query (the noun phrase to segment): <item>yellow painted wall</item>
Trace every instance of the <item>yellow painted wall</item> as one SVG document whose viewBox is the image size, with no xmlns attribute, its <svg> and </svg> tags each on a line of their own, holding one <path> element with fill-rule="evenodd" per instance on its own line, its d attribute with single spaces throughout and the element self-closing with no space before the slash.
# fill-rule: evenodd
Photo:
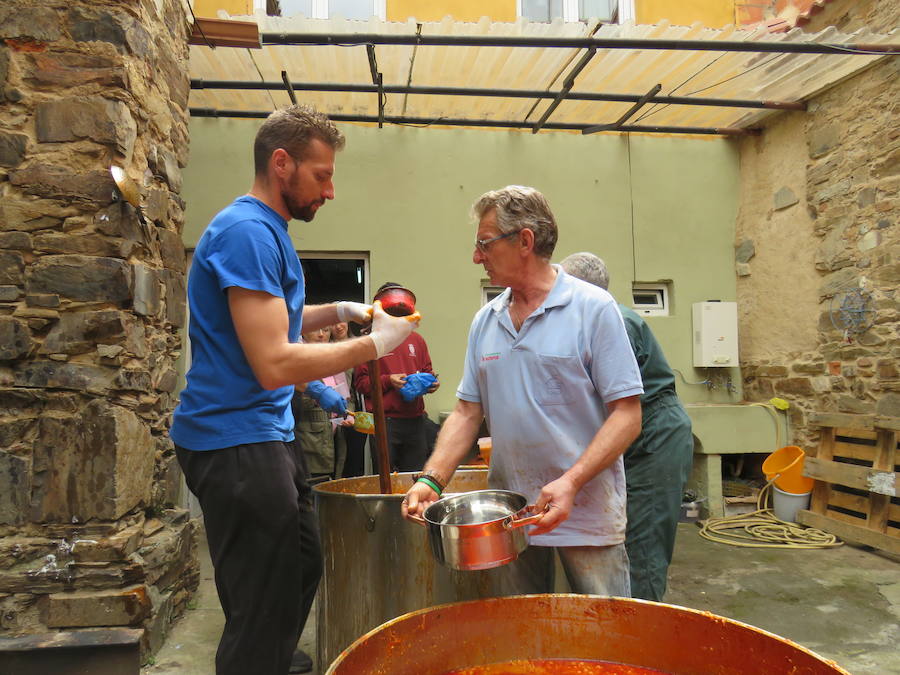
<svg viewBox="0 0 900 675">
<path fill-rule="evenodd" d="M 253 14 L 253 4 L 252 0 L 195 0 L 193 4 L 193 10 L 195 15 L 199 17 L 212 18 L 216 18 L 219 10 L 223 10 L 232 16 L 243 16 Z"/>
<path fill-rule="evenodd" d="M 458 21 L 477 21 L 484 16 L 488 16 L 491 20 L 499 22 L 512 22 L 516 20 L 516 0 L 443 0 L 439 2 L 434 2 L 427 0 L 387 0 L 386 14 L 388 21 L 406 21 L 410 16 L 420 21 L 438 21 L 449 15 Z"/>
<path fill-rule="evenodd" d="M 726 25 L 734 23 L 735 12 L 734 0 L 635 0 L 636 24 L 655 24 L 666 18 L 672 25 L 691 25 L 696 22 L 711 28 L 720 28 Z"/>
</svg>

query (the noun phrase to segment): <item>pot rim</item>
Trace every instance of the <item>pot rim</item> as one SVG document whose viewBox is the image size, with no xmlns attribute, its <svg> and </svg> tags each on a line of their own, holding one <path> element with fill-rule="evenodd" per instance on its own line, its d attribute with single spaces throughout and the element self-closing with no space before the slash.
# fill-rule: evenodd
<svg viewBox="0 0 900 675">
<path fill-rule="evenodd" d="M 444 498 L 435 502 L 425 509 L 422 515 L 423 519 L 430 525 L 438 527 L 442 527 L 462 529 L 473 528 L 483 528 L 486 526 L 502 523 L 510 518 L 514 518 L 518 516 L 528 509 L 528 505 L 527 498 L 520 493 L 514 491 L 499 489 L 489 489 L 479 490 L 455 494 Z M 506 515 L 493 519 L 476 523 L 449 524 L 436 521 L 429 518 L 428 513 L 433 507 L 448 499 L 460 499 L 460 500 L 484 493 L 499 493 L 511 495 L 518 497 L 522 500 L 523 506 L 517 510 L 512 510 Z"/>
</svg>

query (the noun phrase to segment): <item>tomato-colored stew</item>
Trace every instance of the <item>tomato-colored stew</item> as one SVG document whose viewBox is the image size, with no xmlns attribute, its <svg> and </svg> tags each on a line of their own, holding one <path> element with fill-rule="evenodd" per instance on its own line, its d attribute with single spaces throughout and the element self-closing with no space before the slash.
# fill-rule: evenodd
<svg viewBox="0 0 900 675">
<path fill-rule="evenodd" d="M 536 659 L 532 660 L 517 660 L 465 668 L 449 671 L 443 675 L 665 675 L 663 671 L 642 667 L 595 660 L 561 659 Z"/>
</svg>

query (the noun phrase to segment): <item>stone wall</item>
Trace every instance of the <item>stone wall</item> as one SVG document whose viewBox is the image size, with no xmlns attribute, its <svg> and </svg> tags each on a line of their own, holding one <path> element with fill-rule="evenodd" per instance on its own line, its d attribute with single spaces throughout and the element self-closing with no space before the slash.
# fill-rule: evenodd
<svg viewBox="0 0 900 675">
<path fill-rule="evenodd" d="M 171 617 L 183 609 L 198 577 L 194 524 L 179 506 L 180 481 L 167 428 L 173 406 L 185 313 L 185 256 L 181 238 L 184 205 L 180 198 L 181 170 L 187 160 L 187 39 L 190 29 L 182 0 L 5 0 L 0 6 L 0 634 L 34 633 L 57 628 L 130 625 L 146 627 L 144 649 L 156 648 Z M 120 198 L 109 171 L 110 164 L 122 166 L 143 192 L 143 216 Z"/>
<path fill-rule="evenodd" d="M 767 124 L 762 136 L 742 141 L 742 198 L 737 225 L 736 263 L 741 324 L 741 358 L 747 398 L 754 401 L 779 396 L 790 401 L 795 443 L 810 445 L 815 431 L 806 427 L 806 413 L 816 410 L 900 416 L 900 373 L 898 369 L 900 317 L 900 238 L 897 221 L 900 180 L 900 128 L 897 124 L 900 95 L 900 59 L 887 59 L 811 100 L 808 112 L 782 115 Z M 830 3 L 804 27 L 816 32 L 835 22 L 847 31 L 866 26 L 877 31 L 897 26 L 900 16 L 899 4 L 869 1 Z"/>
</svg>

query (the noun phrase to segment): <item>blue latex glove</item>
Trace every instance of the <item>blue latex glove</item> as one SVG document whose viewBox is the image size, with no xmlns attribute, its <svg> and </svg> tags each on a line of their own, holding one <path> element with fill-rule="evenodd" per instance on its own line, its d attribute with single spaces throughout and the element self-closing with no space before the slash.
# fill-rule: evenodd
<svg viewBox="0 0 900 675">
<path fill-rule="evenodd" d="M 404 401 L 409 402 L 423 395 L 437 382 L 437 378 L 430 373 L 422 372 L 417 372 L 407 376 L 405 384 L 401 387 L 399 391 Z"/>
<path fill-rule="evenodd" d="M 333 388 L 324 384 L 321 380 L 316 380 L 308 383 L 305 393 L 315 400 L 325 411 L 336 414 L 340 416 L 347 416 L 346 400 Z"/>
</svg>

